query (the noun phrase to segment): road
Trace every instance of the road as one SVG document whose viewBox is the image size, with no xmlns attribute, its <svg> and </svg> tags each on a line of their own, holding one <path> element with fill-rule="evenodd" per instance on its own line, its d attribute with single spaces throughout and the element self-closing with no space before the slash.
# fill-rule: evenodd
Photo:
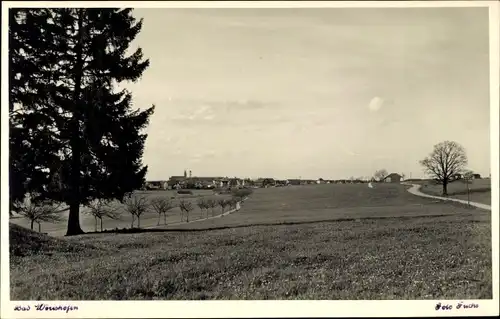
<svg viewBox="0 0 500 319">
<path fill-rule="evenodd" d="M 474 202 L 468 202 L 467 200 L 455 199 L 457 198 L 442 197 L 431 195 L 426 194 L 421 192 L 420 189 L 422 185 L 405 183 L 401 183 L 404 185 L 412 186 L 412 187 L 408 189 L 408 192 L 417 196 L 443 200 L 450 201 L 458 202 L 464 204 L 468 204 L 472 206 L 486 210 L 490 210 L 491 212 L 491 206 L 486 204 Z"/>
</svg>

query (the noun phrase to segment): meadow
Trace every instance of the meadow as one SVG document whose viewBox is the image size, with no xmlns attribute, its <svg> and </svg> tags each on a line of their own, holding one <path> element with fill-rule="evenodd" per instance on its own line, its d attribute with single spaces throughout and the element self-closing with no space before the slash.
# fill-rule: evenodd
<svg viewBox="0 0 500 319">
<path fill-rule="evenodd" d="M 146 229 L 141 232 L 88 234 L 74 237 L 57 238 L 35 233 L 11 224 L 10 243 L 11 299 L 31 299 L 93 300 L 142 299 L 148 300 L 209 299 L 485 299 L 492 298 L 491 257 L 491 213 L 463 205 L 431 200 L 409 194 L 403 185 L 378 185 L 374 190 L 362 185 L 316 185 L 312 186 L 258 189 L 244 202 L 241 210 L 223 217 L 193 223 Z"/>
<path fill-rule="evenodd" d="M 460 180 L 453 182 L 448 185 L 448 197 L 466 200 L 468 199 L 467 190 L 467 185 L 470 190 L 469 197 L 470 201 L 491 205 L 491 179 L 487 178 L 482 179 L 478 179 L 472 180 L 469 185 Z M 426 182 L 421 182 L 422 186 L 420 190 L 424 193 L 431 195 L 442 196 L 442 185 L 437 184 L 432 181 L 424 181 Z"/>
</svg>

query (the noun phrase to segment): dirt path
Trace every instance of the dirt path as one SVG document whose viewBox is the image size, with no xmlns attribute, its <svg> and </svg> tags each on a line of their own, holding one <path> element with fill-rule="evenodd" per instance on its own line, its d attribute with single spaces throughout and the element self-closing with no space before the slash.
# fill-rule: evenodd
<svg viewBox="0 0 500 319">
<path fill-rule="evenodd" d="M 402 183 L 403 185 L 412 186 L 412 187 L 408 189 L 408 192 L 414 195 L 424 197 L 442 200 L 458 202 L 464 204 L 468 204 L 475 207 L 491 211 L 491 206 L 486 204 L 480 203 L 464 200 L 453 198 L 446 197 L 442 197 L 431 195 L 426 194 L 421 192 L 420 189 L 422 185 L 405 183 Z"/>
</svg>

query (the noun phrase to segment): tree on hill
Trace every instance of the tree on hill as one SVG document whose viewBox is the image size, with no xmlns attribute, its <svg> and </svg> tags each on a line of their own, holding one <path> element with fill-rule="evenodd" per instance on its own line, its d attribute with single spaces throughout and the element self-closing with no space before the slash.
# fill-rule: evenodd
<svg viewBox="0 0 500 319">
<path fill-rule="evenodd" d="M 249 188 L 242 188 L 240 189 L 235 189 L 232 193 L 233 197 L 235 197 L 238 201 L 242 201 L 247 197 L 251 195 L 253 191 Z"/>
<path fill-rule="evenodd" d="M 57 8 L 35 9 L 10 9 L 9 32 L 10 92 L 10 148 L 11 203 L 21 202 L 27 194 L 37 192 L 41 200 L 48 199 L 68 204 L 69 208 L 67 236 L 83 233 L 79 223 L 80 205 L 89 203 L 94 199 L 122 199 L 125 194 L 142 187 L 147 169 L 141 162 L 146 136 L 143 132 L 154 110 L 154 106 L 143 110 L 132 109 L 132 93 L 118 87 L 122 82 L 139 80 L 149 65 L 140 48 L 128 55 L 130 45 L 142 28 L 142 21 L 136 21 L 132 16 L 132 9 L 99 8 Z M 56 171 L 60 174 L 61 187 L 49 187 Z"/>
<path fill-rule="evenodd" d="M 158 215 L 158 220 L 157 225 L 160 225 L 160 220 L 162 214 L 164 218 L 164 225 L 168 224 L 167 223 L 166 219 L 167 217 L 167 213 L 175 207 L 174 203 L 171 199 L 162 197 L 156 197 L 158 198 L 153 198 L 151 201 L 151 207 Z"/>
<path fill-rule="evenodd" d="M 179 202 L 179 207 L 181 211 L 182 214 L 186 214 L 186 222 L 189 222 L 189 214 L 194 208 L 191 202 L 187 201 L 188 200 L 181 199 Z M 182 222 L 182 218 L 181 216 L 181 220 Z"/>
<path fill-rule="evenodd" d="M 207 209 L 207 218 L 208 216 L 208 207 L 205 199 L 203 197 L 197 200 L 197 205 L 200 209 L 201 214 L 201 218 L 203 218 L 203 209 Z"/>
<path fill-rule="evenodd" d="M 100 199 L 98 199 L 91 202 L 86 205 L 88 209 L 88 214 L 94 217 L 95 223 L 95 233 L 98 229 L 98 221 L 100 221 L 100 231 L 103 232 L 103 219 L 106 217 L 110 219 L 115 220 L 119 219 L 120 217 L 119 211 L 111 207 L 109 201 Z"/>
<path fill-rule="evenodd" d="M 218 204 L 216 200 L 216 199 L 211 198 L 206 200 L 206 204 L 208 208 L 211 208 L 212 216 L 212 217 L 215 216 L 215 210 L 214 212 L 215 206 L 216 208 Z M 208 216 L 208 209 L 207 211 L 207 218 Z"/>
<path fill-rule="evenodd" d="M 465 149 L 458 143 L 451 141 L 445 141 L 435 145 L 433 151 L 424 159 L 420 163 L 424 168 L 425 172 L 432 177 L 443 186 L 442 195 L 447 197 L 447 186 L 455 175 L 463 172 L 468 161 Z"/>
<path fill-rule="evenodd" d="M 60 205 L 55 205 L 51 201 L 47 200 L 43 201 L 34 201 L 30 199 L 25 199 L 23 203 L 18 203 L 18 213 L 23 217 L 30 221 L 30 227 L 32 231 L 34 228 L 34 223 L 38 223 L 38 231 L 41 232 L 41 222 L 55 223 L 61 221 L 62 219 L 59 212 Z"/>
<path fill-rule="evenodd" d="M 149 207 L 148 199 L 144 196 L 134 195 L 129 195 L 131 196 L 126 196 L 123 200 L 125 210 L 130 213 L 132 217 L 131 228 L 135 227 L 134 226 L 135 219 L 137 219 L 137 228 L 140 228 L 140 219 L 141 215 L 145 213 Z"/>
</svg>

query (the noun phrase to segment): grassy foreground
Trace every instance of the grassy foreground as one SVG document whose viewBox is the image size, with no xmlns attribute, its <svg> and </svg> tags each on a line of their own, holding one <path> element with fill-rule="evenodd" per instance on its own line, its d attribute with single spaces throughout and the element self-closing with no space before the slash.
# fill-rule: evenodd
<svg viewBox="0 0 500 319">
<path fill-rule="evenodd" d="M 490 212 L 475 210 L 468 214 L 444 216 L 378 218 L 276 226 L 257 226 L 217 230 L 177 231 L 131 234 L 100 234 L 58 239 L 34 233 L 11 223 L 10 242 L 11 300 L 44 300 L 191 299 L 452 299 L 492 299 Z"/>
</svg>

